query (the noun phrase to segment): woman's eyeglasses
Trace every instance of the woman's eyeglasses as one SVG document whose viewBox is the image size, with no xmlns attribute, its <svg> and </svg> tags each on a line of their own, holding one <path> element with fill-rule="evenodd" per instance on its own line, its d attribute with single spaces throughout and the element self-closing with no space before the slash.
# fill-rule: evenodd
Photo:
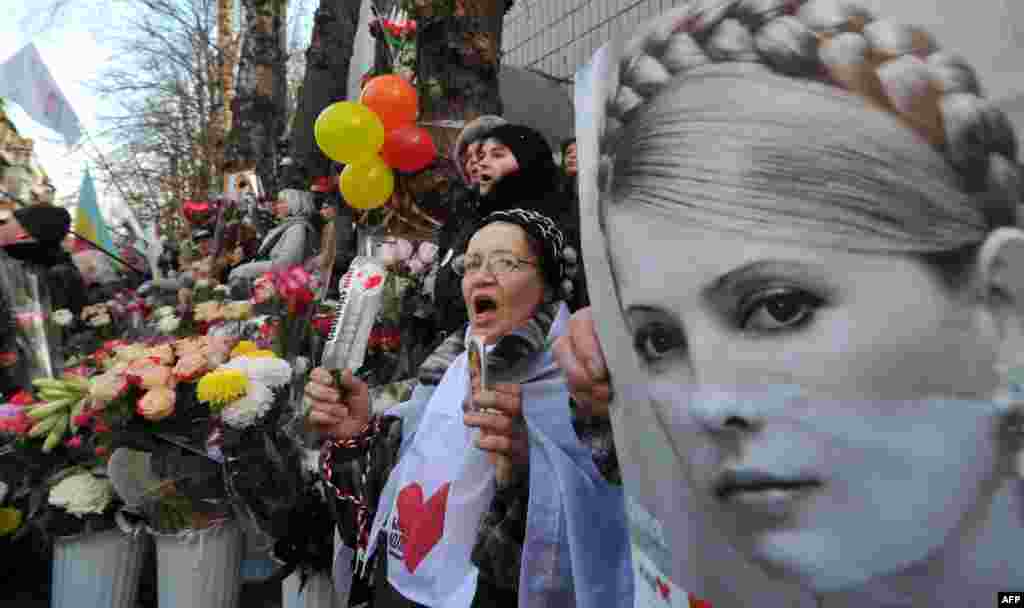
<svg viewBox="0 0 1024 608">
<path fill-rule="evenodd" d="M 461 255 L 453 261 L 453 271 L 459 276 L 464 276 L 485 270 L 493 275 L 502 275 L 517 272 L 527 267 L 536 266 L 534 261 L 522 259 L 510 254 L 498 253 L 487 258 L 477 255 Z"/>
</svg>

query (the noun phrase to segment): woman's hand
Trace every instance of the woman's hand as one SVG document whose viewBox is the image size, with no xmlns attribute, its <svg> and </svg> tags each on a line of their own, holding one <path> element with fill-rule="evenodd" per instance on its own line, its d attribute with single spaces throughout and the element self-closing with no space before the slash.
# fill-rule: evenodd
<svg viewBox="0 0 1024 608">
<path fill-rule="evenodd" d="M 351 370 L 347 370 L 342 374 L 340 387 L 335 385 L 331 372 L 323 368 L 315 368 L 310 375 L 310 379 L 305 388 L 305 396 L 311 406 L 308 419 L 315 430 L 337 439 L 349 439 L 355 436 L 365 428 L 370 419 L 370 403 L 368 387 L 365 382 L 353 377 Z"/>
<path fill-rule="evenodd" d="M 566 374 L 570 392 L 582 414 L 589 416 L 607 417 L 612 393 L 610 379 L 604 355 L 597 335 L 590 308 L 586 307 L 578 311 L 570 318 L 568 333 L 558 338 L 554 345 L 554 354 L 559 365 Z"/>
<path fill-rule="evenodd" d="M 496 384 L 492 390 L 481 390 L 478 379 L 473 380 L 473 391 L 465 406 L 464 422 L 467 426 L 479 429 L 480 435 L 476 442 L 478 447 L 487 452 L 491 460 L 496 466 L 496 476 L 500 485 L 505 485 L 513 479 L 515 471 L 524 469 L 529 464 L 529 449 L 525 422 L 522 415 L 521 386 L 517 384 Z"/>
</svg>

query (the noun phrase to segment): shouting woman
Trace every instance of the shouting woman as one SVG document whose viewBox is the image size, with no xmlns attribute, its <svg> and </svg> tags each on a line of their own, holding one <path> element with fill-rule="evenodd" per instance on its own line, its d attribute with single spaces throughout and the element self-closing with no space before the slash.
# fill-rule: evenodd
<svg viewBox="0 0 1024 608">
<path fill-rule="evenodd" d="M 571 406 L 564 377 L 555 366 L 549 343 L 561 334 L 568 316 L 563 285 L 568 268 L 563 235 L 550 218 L 531 210 L 513 209 L 489 214 L 480 224 L 456 263 L 471 321 L 465 332 L 450 337 L 426 362 L 411 401 L 388 413 L 373 415 L 366 385 L 346 372 L 338 386 L 324 369 L 314 370 L 305 393 L 312 403 L 310 421 L 327 436 L 320 463 L 340 506 L 339 533 L 358 553 L 357 572 L 376 572 L 373 608 L 547 606 L 631 606 L 631 582 L 621 489 L 617 486 L 617 464 L 606 421 L 589 421 Z M 482 343 L 487 362 L 475 374 L 466 358 L 466 342 Z M 343 551 L 335 558 L 348 565 Z"/>
</svg>

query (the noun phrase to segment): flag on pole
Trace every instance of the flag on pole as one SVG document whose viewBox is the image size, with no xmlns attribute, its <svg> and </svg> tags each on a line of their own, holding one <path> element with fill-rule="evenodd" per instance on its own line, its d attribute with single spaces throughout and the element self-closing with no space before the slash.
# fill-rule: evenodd
<svg viewBox="0 0 1024 608">
<path fill-rule="evenodd" d="M 99 210 L 96 191 L 90 174 L 87 169 L 84 174 L 79 196 L 73 232 L 110 252 L 114 251 L 114 246 L 108 229 Z"/>
<path fill-rule="evenodd" d="M 55 82 L 34 44 L 29 43 L 0 66 L 0 97 L 5 97 L 18 104 L 35 121 L 61 134 L 69 145 L 75 145 L 82 135 L 80 123 L 75 113 Z"/>
</svg>

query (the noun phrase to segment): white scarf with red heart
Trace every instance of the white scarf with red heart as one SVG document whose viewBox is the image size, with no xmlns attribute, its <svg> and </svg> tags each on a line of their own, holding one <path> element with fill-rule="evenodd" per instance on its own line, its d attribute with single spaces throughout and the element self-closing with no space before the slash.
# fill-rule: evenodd
<svg viewBox="0 0 1024 608">
<path fill-rule="evenodd" d="M 485 453 L 475 447 L 474 441 L 477 431 L 464 425 L 462 405 L 467 393 L 469 379 L 466 358 L 464 353 L 454 362 L 433 394 L 410 446 L 391 475 L 391 480 L 397 480 L 394 503 L 381 510 L 374 522 L 368 553 L 372 553 L 380 531 L 386 530 L 388 567 L 388 579 L 392 586 L 408 599 L 433 608 L 468 608 L 475 594 L 477 569 L 471 562 L 471 551 L 477 537 L 479 522 L 495 495 L 495 469 Z"/>
</svg>

